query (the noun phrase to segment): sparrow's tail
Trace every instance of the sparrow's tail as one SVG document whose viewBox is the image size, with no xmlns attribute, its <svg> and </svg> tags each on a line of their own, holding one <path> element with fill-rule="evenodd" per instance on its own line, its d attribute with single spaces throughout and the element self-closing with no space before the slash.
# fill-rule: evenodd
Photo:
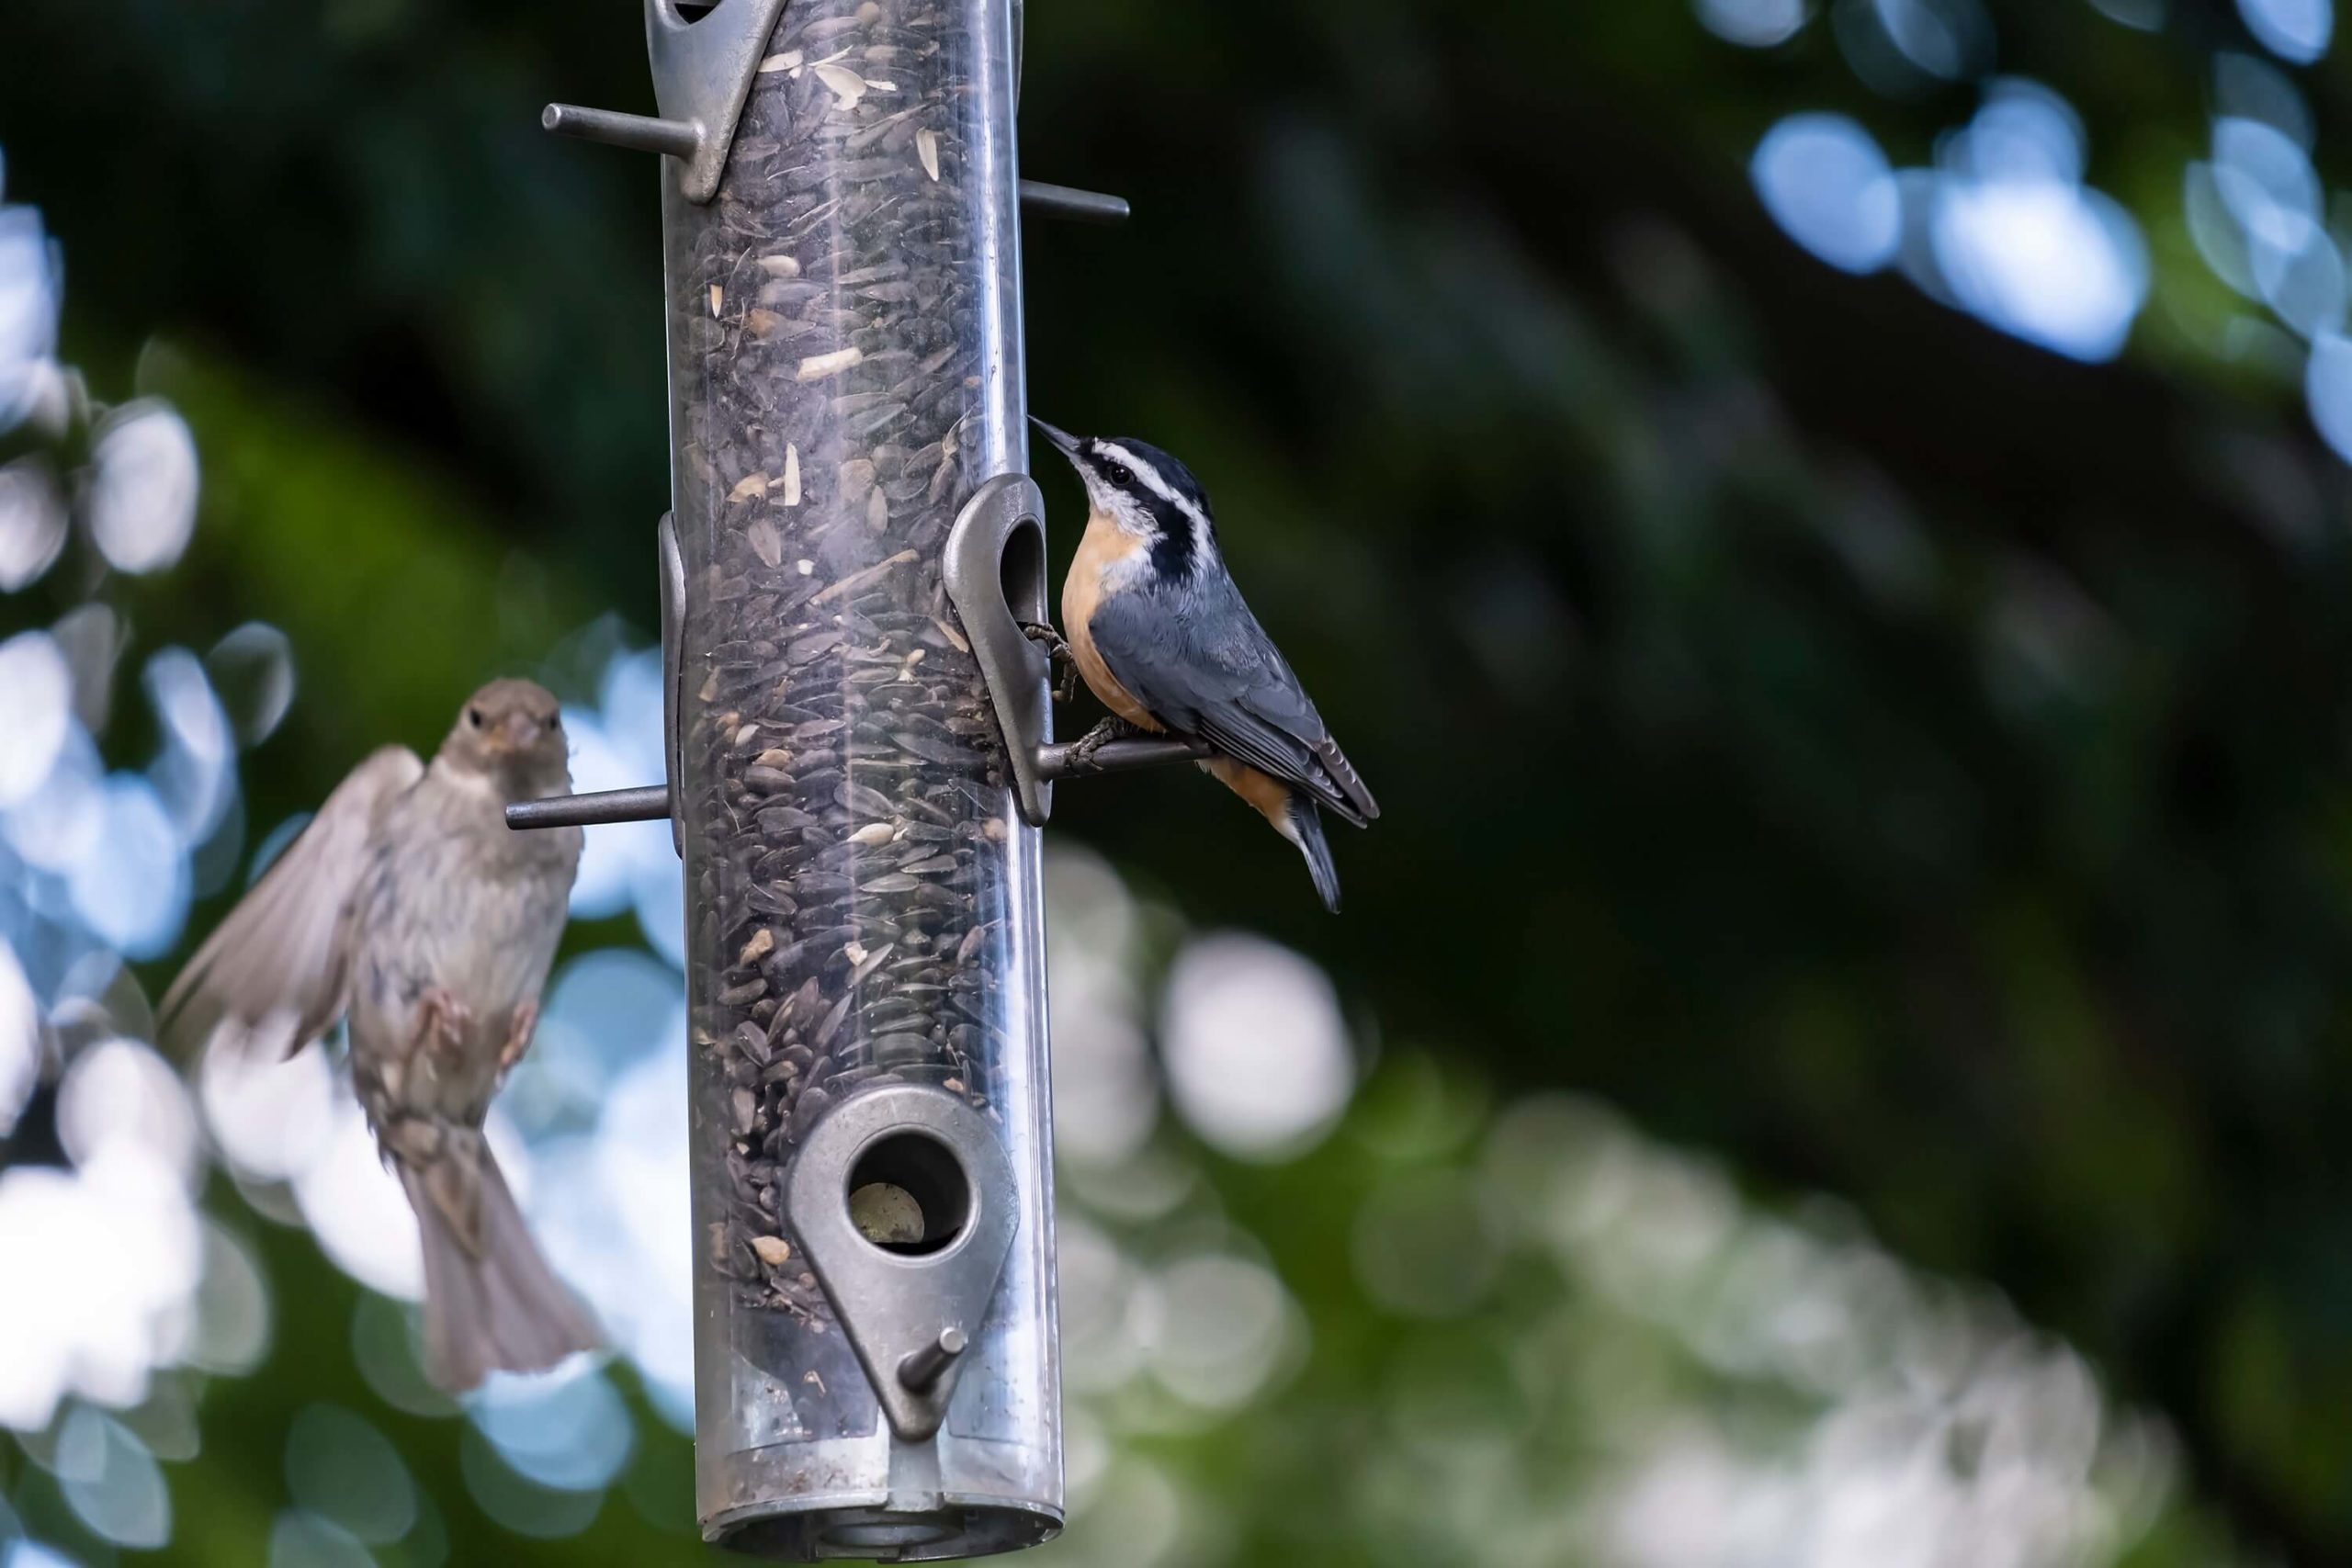
<svg viewBox="0 0 2352 1568">
<path fill-rule="evenodd" d="M 425 1371 L 437 1385 L 454 1392 L 474 1387 L 492 1371 L 532 1371 L 549 1368 L 575 1350 L 595 1349 L 602 1341 L 594 1322 L 543 1257 L 480 1132 L 445 1126 L 445 1142 L 434 1157 L 413 1165 L 401 1158 L 394 1161 L 420 1224 L 425 1276 L 424 1328 Z"/>
<path fill-rule="evenodd" d="M 1287 836 L 1298 846 L 1306 862 L 1317 895 L 1329 912 L 1338 913 L 1341 905 L 1340 885 L 1319 811 L 1303 792 L 1293 791 L 1287 808 Z"/>
</svg>

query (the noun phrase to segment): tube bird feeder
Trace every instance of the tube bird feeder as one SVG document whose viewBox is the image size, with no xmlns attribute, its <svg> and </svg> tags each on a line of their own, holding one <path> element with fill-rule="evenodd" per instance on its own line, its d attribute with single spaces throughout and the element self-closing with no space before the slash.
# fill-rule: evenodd
<svg viewBox="0 0 2352 1568">
<path fill-rule="evenodd" d="M 670 775 L 662 785 L 515 806 L 515 828 L 669 818 L 685 868 L 696 1351 L 696 1501 L 707 1540 L 770 1556 L 922 1561 L 1035 1545 L 1058 1531 L 1062 1500 L 1039 829 L 1070 750 L 1052 744 L 1046 658 L 1022 628 L 1046 620 L 1042 502 L 1026 471 L 1019 217 L 1023 209 L 1088 220 L 1124 217 L 1118 198 L 1018 180 L 1015 144 L 1019 0 L 726 0 L 691 13 L 669 0 L 646 0 L 658 117 L 550 105 L 546 128 L 661 155 L 674 511 L 659 530 Z M 1095 754 L 1095 772 L 1193 756 L 1185 742 L 1131 739 Z"/>
</svg>

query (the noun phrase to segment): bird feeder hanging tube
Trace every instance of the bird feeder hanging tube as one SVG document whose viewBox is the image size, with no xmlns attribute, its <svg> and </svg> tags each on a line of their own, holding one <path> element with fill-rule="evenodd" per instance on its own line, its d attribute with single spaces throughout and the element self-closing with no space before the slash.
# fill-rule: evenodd
<svg viewBox="0 0 2352 1568">
<path fill-rule="evenodd" d="M 929 1561 L 1012 1550 L 1050 1539 L 1063 1518 L 1039 827 L 1073 752 L 1051 742 L 1047 658 L 1023 628 L 1046 619 L 1042 502 L 1025 470 L 1019 210 L 1099 220 L 1125 216 L 1118 198 L 1017 181 L 1018 0 L 727 0 L 688 18 L 672 0 L 646 0 L 658 118 L 550 105 L 547 129 L 661 154 L 674 506 L 660 531 L 670 773 L 665 784 L 512 807 L 514 828 L 670 818 L 685 868 L 695 1328 L 697 1513 L 707 1540 L 777 1557 Z M 1085 756 L 1097 773 L 1195 756 L 1186 741 L 1124 740 Z"/>
</svg>

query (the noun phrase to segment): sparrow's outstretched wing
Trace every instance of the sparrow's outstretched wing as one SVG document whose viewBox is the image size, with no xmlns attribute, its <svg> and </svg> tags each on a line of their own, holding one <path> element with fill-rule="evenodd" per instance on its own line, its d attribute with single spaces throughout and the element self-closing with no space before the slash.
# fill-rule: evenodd
<svg viewBox="0 0 2352 1568">
<path fill-rule="evenodd" d="M 342 949 L 342 915 L 368 864 L 373 838 L 387 804 L 414 785 L 425 770 L 417 755 L 404 747 L 390 746 L 372 753 L 334 790 L 318 812 L 197 952 L 170 988 L 159 1010 L 159 1033 L 170 1047 L 186 1053 L 199 1049 L 224 1022 L 252 1032 L 290 1024 L 289 1053 L 322 1034 L 343 1011 L 348 956 Z"/>
</svg>

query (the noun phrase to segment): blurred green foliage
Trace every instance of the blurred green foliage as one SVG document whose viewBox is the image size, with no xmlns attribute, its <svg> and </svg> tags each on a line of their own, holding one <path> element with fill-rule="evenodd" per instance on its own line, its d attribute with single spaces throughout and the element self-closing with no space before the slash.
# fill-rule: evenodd
<svg viewBox="0 0 2352 1568">
<path fill-rule="evenodd" d="M 2168 1417 L 2213 1517 L 2164 1539 L 2188 1562 L 2218 1529 L 2308 1562 L 2352 1558 L 2352 1206 L 2334 1131 L 2352 1111 L 2352 797 L 2343 780 L 2352 646 L 2344 471 L 2307 430 L 2291 372 L 2216 346 L 2245 307 L 2199 267 L 2182 227 L 2180 167 L 2204 147 L 2212 51 L 2249 46 L 2227 0 L 2177 0 L 2159 33 L 2127 32 L 2079 0 L 1996 3 L 2001 66 L 2063 90 L 2087 126 L 2091 179 L 2133 209 L 2155 253 L 2154 294 L 2122 364 L 2088 368 L 2000 337 L 1896 281 L 1833 273 L 1779 235 L 1743 178 L 1755 139 L 1792 109 L 1839 107 L 1914 159 L 1973 107 L 1963 86 L 1889 99 L 1859 85 L 1819 20 L 1782 50 L 1744 52 L 1702 31 L 1683 5 L 1284 3 L 1250 7 L 1033 6 L 1027 32 L 1024 169 L 1134 198 L 1126 231 L 1028 230 L 1031 405 L 1071 429 L 1148 434 L 1204 476 L 1238 574 L 1385 804 L 1378 829 L 1338 843 L 1349 913 L 1324 920 L 1286 851 L 1185 775 L 1074 790 L 1056 820 L 1198 923 L 1254 925 L 1317 957 L 1379 1041 L 1416 1043 L 1456 1082 L 1596 1093 L 1658 1135 L 1721 1155 L 1757 1198 L 1835 1193 L 1905 1259 L 1989 1282 L 2091 1359 L 2112 1393 Z M 370 743 L 436 735 L 451 695 L 615 605 L 650 635 L 651 525 L 665 494 L 656 201 L 642 161 L 539 135 L 546 99 L 650 108 L 636 18 L 547 3 L 17 0 L 0 19 L 0 126 L 12 199 L 37 202 L 69 249 L 67 352 L 116 390 L 136 377 L 181 403 L 205 455 L 205 518 L 187 566 L 136 610 L 154 630 L 263 617 L 291 633 L 304 694 L 246 777 L 256 823 L 308 805 Z M 1348 1506 L 1344 1452 L 1270 1453 L 1371 1419 L 1382 1378 L 1425 1336 L 1383 1318 L 1316 1216 L 1350 1212 L 1351 1156 L 1339 1147 L 1276 1175 L 1216 1168 L 1316 1327 L 1315 1370 L 1232 1447 L 1196 1441 L 1184 1461 L 1254 1562 L 1313 1557 L 1278 1515 Z M 294 1235 L 265 1234 L 285 1321 L 264 1373 L 207 1394 L 202 1484 L 178 1486 L 183 1561 L 260 1562 L 286 1420 L 312 1398 L 367 1403 L 341 1346 L 355 1292 Z M 503 1561 L 648 1561 L 679 1519 L 678 1448 L 647 1457 L 659 1526 L 615 1498 L 578 1540 L 489 1548 Z M 452 1424 L 390 1419 L 463 1561 L 475 1561 Z M 2303 79 L 2324 133 L 2343 118 L 2343 70 L 2330 62 Z M 1445 1354 L 1474 1353 L 1492 1328 L 1450 1323 Z M 1064 552 L 1079 498 L 1049 476 Z"/>
</svg>

